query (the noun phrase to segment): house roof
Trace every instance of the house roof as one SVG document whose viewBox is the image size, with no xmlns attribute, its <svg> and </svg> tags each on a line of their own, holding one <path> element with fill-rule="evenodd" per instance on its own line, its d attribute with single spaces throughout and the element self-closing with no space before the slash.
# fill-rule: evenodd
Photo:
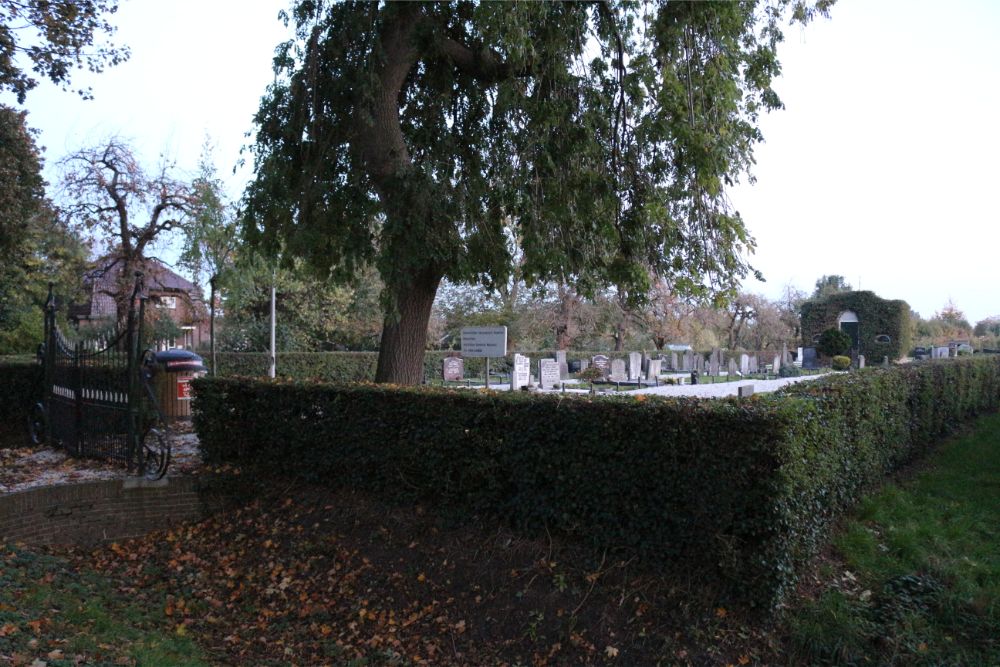
<svg viewBox="0 0 1000 667">
<path fill-rule="evenodd" d="M 117 310 L 114 296 L 117 290 L 123 263 L 111 258 L 104 258 L 97 261 L 94 267 L 84 274 L 83 283 L 90 293 L 90 299 L 84 303 L 71 305 L 68 310 L 69 317 L 79 319 L 102 319 L 116 316 Z M 173 293 L 186 295 L 197 312 L 203 313 L 205 305 L 201 290 L 198 286 L 171 270 L 159 260 L 145 259 L 140 270 L 144 273 L 142 296 L 147 297 L 167 293 Z"/>
</svg>

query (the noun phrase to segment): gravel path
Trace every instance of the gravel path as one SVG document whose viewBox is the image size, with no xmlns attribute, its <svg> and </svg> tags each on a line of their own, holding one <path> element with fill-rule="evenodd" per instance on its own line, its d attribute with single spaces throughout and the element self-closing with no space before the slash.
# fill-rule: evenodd
<svg viewBox="0 0 1000 667">
<path fill-rule="evenodd" d="M 754 393 L 762 393 L 771 392 L 790 384 L 817 379 L 823 375 L 810 375 L 797 377 L 780 378 L 772 380 L 749 380 L 710 384 L 688 385 L 667 385 L 632 391 L 629 395 L 642 394 L 650 394 L 670 396 L 686 396 L 710 398 L 717 398 L 737 395 L 739 386 L 754 385 Z"/>
</svg>

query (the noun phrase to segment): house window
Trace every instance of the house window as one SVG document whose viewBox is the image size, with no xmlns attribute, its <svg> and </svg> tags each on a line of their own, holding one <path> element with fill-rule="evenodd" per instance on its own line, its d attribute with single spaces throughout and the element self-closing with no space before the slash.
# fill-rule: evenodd
<svg viewBox="0 0 1000 667">
<path fill-rule="evenodd" d="M 174 296 L 158 296 L 155 303 L 157 308 L 176 309 L 177 305 L 177 298 Z"/>
</svg>

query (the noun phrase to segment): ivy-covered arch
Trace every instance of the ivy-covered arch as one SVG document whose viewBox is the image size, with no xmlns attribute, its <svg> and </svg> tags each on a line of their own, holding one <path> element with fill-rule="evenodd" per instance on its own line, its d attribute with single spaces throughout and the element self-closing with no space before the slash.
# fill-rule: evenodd
<svg viewBox="0 0 1000 667">
<path fill-rule="evenodd" d="M 829 328 L 838 328 L 845 312 L 856 316 L 858 327 L 858 351 L 874 363 L 886 356 L 893 360 L 901 358 L 910 347 L 910 307 L 905 301 L 882 299 L 870 291 L 852 291 L 832 294 L 823 298 L 806 301 L 801 308 L 801 329 L 804 346 L 814 346 L 814 338 Z"/>
</svg>

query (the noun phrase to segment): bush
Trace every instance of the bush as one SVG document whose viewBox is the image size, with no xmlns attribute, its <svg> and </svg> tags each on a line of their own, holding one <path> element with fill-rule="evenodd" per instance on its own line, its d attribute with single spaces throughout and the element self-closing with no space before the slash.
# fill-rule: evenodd
<svg viewBox="0 0 1000 667">
<path fill-rule="evenodd" d="M 831 328 L 823 331 L 817 344 L 817 349 L 823 356 L 830 357 L 838 356 L 848 354 L 851 348 L 852 340 L 848 334 L 835 328 Z"/>
<path fill-rule="evenodd" d="M 801 368 L 795 366 L 791 364 L 783 364 L 779 370 L 778 376 L 783 378 L 788 377 L 798 377 L 803 374 Z"/>
<path fill-rule="evenodd" d="M 425 503 L 459 515 L 492 517 L 528 531 L 548 530 L 604 548 L 639 554 L 645 562 L 712 574 L 743 600 L 766 607 L 780 601 L 795 581 L 795 566 L 816 552 L 836 517 L 888 474 L 922 452 L 957 423 L 1000 403 L 1000 355 L 865 371 L 797 384 L 775 395 L 736 400 L 593 398 L 462 391 L 209 379 L 195 380 L 194 420 L 206 461 L 248 464 L 265 474 L 288 474 L 337 487 L 359 488 L 394 501 Z"/>
<path fill-rule="evenodd" d="M 600 379 L 603 377 L 603 373 L 601 369 L 595 366 L 589 366 L 578 373 L 578 378 L 583 380 L 592 382 Z"/>
<path fill-rule="evenodd" d="M 838 371 L 845 371 L 850 369 L 851 365 L 851 361 L 850 357 L 839 355 L 832 357 L 831 364 L 832 369 Z"/>
</svg>

